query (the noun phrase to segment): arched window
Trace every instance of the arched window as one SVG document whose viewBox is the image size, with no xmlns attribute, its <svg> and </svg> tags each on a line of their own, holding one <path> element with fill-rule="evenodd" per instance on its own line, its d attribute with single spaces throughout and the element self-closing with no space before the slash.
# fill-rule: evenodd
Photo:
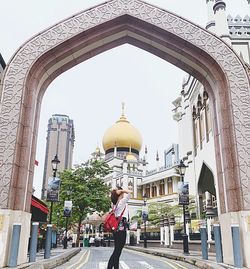
<svg viewBox="0 0 250 269">
<path fill-rule="evenodd" d="M 164 195 L 165 193 L 165 186 L 164 179 L 160 181 L 159 195 Z"/>
<path fill-rule="evenodd" d="M 151 197 L 150 192 L 150 186 L 148 183 L 146 186 L 146 195 L 149 199 Z"/>
<path fill-rule="evenodd" d="M 207 119 L 207 126 L 208 134 L 212 129 L 211 120 L 211 116 L 210 105 L 208 101 L 206 105 Z"/>
<path fill-rule="evenodd" d="M 200 126 L 201 124 L 200 128 L 201 142 L 202 144 L 203 142 L 203 141 L 205 138 L 205 112 L 203 108 L 200 113 Z"/>
<path fill-rule="evenodd" d="M 167 179 L 168 193 L 169 194 L 173 194 L 173 185 L 172 178 L 171 177 Z"/>
<path fill-rule="evenodd" d="M 128 184 L 128 188 L 131 192 L 132 190 L 132 197 L 134 197 L 133 183 L 132 181 L 134 180 L 131 178 Z"/>
<path fill-rule="evenodd" d="M 158 196 L 157 195 L 157 188 L 155 184 L 153 182 L 152 187 L 152 197 Z"/>
</svg>

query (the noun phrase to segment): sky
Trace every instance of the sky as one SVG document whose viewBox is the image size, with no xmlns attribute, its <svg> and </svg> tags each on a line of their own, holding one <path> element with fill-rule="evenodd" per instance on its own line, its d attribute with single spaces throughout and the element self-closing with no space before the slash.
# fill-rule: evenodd
<svg viewBox="0 0 250 269">
<path fill-rule="evenodd" d="M 46 140 L 46 135 L 48 119 L 54 114 L 65 114 L 74 120 L 75 132 L 75 146 L 73 156 L 73 165 L 86 161 L 97 145 L 102 146 L 102 139 L 105 132 L 119 117 L 121 113 L 121 103 L 125 101 L 125 114 L 129 120 L 141 133 L 143 140 L 143 148 L 147 144 L 150 166 L 154 168 L 156 151 L 159 151 L 161 164 L 164 165 L 163 152 L 173 143 L 178 143 L 178 133 L 177 124 L 172 118 L 173 101 L 180 93 L 183 79 L 187 74 L 174 66 L 144 51 L 130 45 L 125 44 L 94 57 L 69 70 L 58 77 L 50 84 L 44 96 L 41 110 L 36 158 L 40 163 L 35 169 L 35 174 L 33 184 L 36 191 L 35 195 L 40 198 L 43 174 Z M 35 1 L 31 0 L 9 0 L 1 2 L 0 52 L 7 63 L 18 48 L 27 40 L 33 36 L 56 23 L 81 11 L 103 2 L 102 0 L 52 0 Z M 147 2 L 166 9 L 202 26 L 206 25 L 207 19 L 206 0 L 148 0 Z M 247 0 L 226 0 L 227 12 L 233 16 L 250 14 Z"/>
</svg>

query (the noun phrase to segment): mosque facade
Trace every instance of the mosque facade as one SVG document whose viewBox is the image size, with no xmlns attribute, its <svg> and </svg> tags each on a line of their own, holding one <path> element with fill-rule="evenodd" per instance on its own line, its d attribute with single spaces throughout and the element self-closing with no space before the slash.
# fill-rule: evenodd
<svg viewBox="0 0 250 269">
<path fill-rule="evenodd" d="M 156 167 L 153 169 L 149 169 L 147 146 L 142 151 L 142 137 L 138 129 L 131 124 L 125 115 L 123 110 L 121 116 L 105 133 L 102 141 L 104 152 L 103 154 L 98 146 L 92 154 L 92 158 L 95 159 L 102 158 L 110 167 L 112 172 L 104 178 L 105 183 L 113 189 L 118 186 L 132 191 L 132 198 L 129 202 L 129 213 L 131 217 L 136 214 L 138 210 L 142 208 L 143 202 L 143 196 L 146 195 L 148 202 L 163 202 L 173 205 L 178 203 L 178 183 L 180 180 L 180 176 L 178 172 L 177 166 L 179 163 L 178 145 L 174 144 L 164 151 L 165 161 L 163 166 L 160 165 L 160 160 L 158 151 L 156 155 Z"/>
</svg>

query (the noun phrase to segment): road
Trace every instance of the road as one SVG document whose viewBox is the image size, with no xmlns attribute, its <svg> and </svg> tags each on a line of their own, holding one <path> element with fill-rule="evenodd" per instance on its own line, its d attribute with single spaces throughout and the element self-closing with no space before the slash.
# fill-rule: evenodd
<svg viewBox="0 0 250 269">
<path fill-rule="evenodd" d="M 120 261 L 120 269 L 197 269 L 197 267 L 185 263 L 151 255 L 124 249 L 121 256 Z M 106 269 L 108 260 L 114 248 L 104 247 L 92 247 L 87 249 L 83 249 L 79 254 L 74 257 L 68 262 L 63 265 L 55 268 L 60 269 Z"/>
</svg>

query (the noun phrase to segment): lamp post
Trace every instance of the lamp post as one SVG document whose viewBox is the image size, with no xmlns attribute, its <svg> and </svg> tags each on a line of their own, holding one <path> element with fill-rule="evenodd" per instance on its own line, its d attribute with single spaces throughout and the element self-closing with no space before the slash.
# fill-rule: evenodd
<svg viewBox="0 0 250 269">
<path fill-rule="evenodd" d="M 57 170 L 58 165 L 60 162 L 58 158 L 57 153 L 52 161 L 51 161 L 53 173 L 53 178 L 57 177 L 56 176 Z M 53 223 L 52 222 L 52 218 L 53 206 L 53 201 L 51 201 L 50 213 L 49 224 Z"/>
<path fill-rule="evenodd" d="M 144 205 L 144 209 L 143 216 L 142 215 L 144 222 L 144 248 L 147 248 L 147 243 L 146 228 L 146 222 L 148 218 L 148 213 L 146 211 L 146 207 L 147 197 L 146 192 L 143 196 L 144 202 L 143 207 Z"/>
<path fill-rule="evenodd" d="M 185 208 L 188 203 L 185 201 L 178 201 L 180 202 L 178 203 L 183 205 L 183 231 L 184 229 L 183 238 L 183 251 L 184 255 L 189 255 L 188 234 L 187 236 L 186 229 L 186 212 Z M 178 167 L 179 175 L 180 173 L 182 183 L 184 183 L 184 175 L 187 167 L 184 163 L 182 159 L 177 167 Z"/>
</svg>

